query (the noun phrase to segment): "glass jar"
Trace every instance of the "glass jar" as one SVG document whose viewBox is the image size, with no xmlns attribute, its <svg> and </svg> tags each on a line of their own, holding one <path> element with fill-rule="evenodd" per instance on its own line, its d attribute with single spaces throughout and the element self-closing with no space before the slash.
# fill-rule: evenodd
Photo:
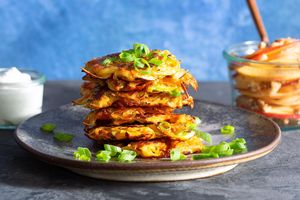
<svg viewBox="0 0 300 200">
<path fill-rule="evenodd" d="M 233 105 L 252 111 L 256 112 L 274 120 L 282 129 L 287 130 L 289 129 L 300 128 L 300 63 L 283 63 L 267 62 L 245 59 L 244 56 L 254 53 L 258 49 L 260 42 L 254 41 L 249 41 L 242 43 L 233 45 L 223 51 L 223 55 L 228 64 L 232 93 L 232 101 Z"/>
<path fill-rule="evenodd" d="M 29 74 L 31 77 L 31 81 L 23 83 L 0 83 L 0 129 L 13 129 L 21 122 L 37 114 L 41 113 L 42 110 L 43 94 L 45 79 L 44 75 L 42 75 L 35 71 L 30 70 L 20 69 L 21 72 Z M 0 68 L 0 73 L 8 70 L 5 68 Z"/>
</svg>

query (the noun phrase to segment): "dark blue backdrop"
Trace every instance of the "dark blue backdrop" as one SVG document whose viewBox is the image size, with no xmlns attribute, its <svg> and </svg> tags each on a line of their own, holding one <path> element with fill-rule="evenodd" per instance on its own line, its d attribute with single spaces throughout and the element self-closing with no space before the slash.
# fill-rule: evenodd
<svg viewBox="0 0 300 200">
<path fill-rule="evenodd" d="M 45 73 L 48 79 L 78 79 L 82 76 L 80 69 L 84 62 L 94 57 L 128 48 L 135 42 L 147 43 L 151 48 L 168 49 L 183 61 L 183 66 L 188 69 L 200 80 L 227 80 L 226 64 L 221 55 L 222 50 L 229 44 L 249 40 L 258 40 L 257 34 L 244 0 L 0 0 L 0 66 L 4 67 L 15 66 L 33 68 Z M 272 39 L 289 36 L 300 37 L 300 0 L 294 0 L 284 1 L 280 0 L 258 0 L 267 29 Z"/>
</svg>

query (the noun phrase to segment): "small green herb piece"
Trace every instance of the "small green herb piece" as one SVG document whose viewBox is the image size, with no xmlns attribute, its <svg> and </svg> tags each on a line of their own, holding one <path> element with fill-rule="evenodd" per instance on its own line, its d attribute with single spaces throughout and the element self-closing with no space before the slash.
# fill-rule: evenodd
<svg viewBox="0 0 300 200">
<path fill-rule="evenodd" d="M 195 117 L 195 122 L 197 125 L 201 124 L 202 121 L 201 120 L 199 117 Z"/>
<path fill-rule="evenodd" d="M 181 96 L 181 92 L 177 89 L 175 89 L 171 91 L 170 94 L 170 95 L 174 97 L 178 97 Z"/>
<path fill-rule="evenodd" d="M 119 54 L 119 59 L 120 57 L 121 61 L 126 62 L 131 62 L 135 60 L 136 58 L 134 54 L 130 53 L 130 51 L 124 51 Z"/>
<path fill-rule="evenodd" d="M 148 75 L 152 73 L 152 72 L 151 68 L 147 68 L 146 70 L 140 70 L 139 72 L 144 75 Z"/>
<path fill-rule="evenodd" d="M 222 134 L 227 135 L 234 134 L 235 130 L 234 126 L 228 125 L 224 126 L 223 126 L 220 131 L 221 131 Z"/>
<path fill-rule="evenodd" d="M 197 128 L 197 124 L 195 123 L 190 123 L 186 126 L 188 126 L 189 130 L 195 130 Z"/>
<path fill-rule="evenodd" d="M 170 123 L 163 121 L 164 122 L 160 122 L 158 126 L 159 129 L 163 131 L 170 131 L 171 130 L 171 126 Z"/>
<path fill-rule="evenodd" d="M 193 131 L 180 131 L 176 133 L 176 136 L 183 138 L 190 138 L 190 135 L 192 135 L 193 137 L 194 133 Z"/>
<path fill-rule="evenodd" d="M 229 149 L 226 150 L 219 153 L 218 155 L 220 155 L 222 157 L 229 156 L 233 155 L 234 151 L 234 150 L 229 148 Z"/>
<path fill-rule="evenodd" d="M 49 133 L 52 133 L 56 127 L 56 125 L 52 123 L 46 123 L 44 124 L 40 127 L 40 129 L 41 131 Z"/>
<path fill-rule="evenodd" d="M 236 138 L 238 139 L 233 140 L 230 142 L 229 143 L 224 141 L 221 142 L 217 145 L 207 146 L 203 149 L 201 154 L 198 154 L 192 157 L 195 160 L 206 158 L 216 158 L 221 157 L 230 156 L 234 154 L 244 153 L 247 152 L 247 148 L 245 139 L 241 138 Z"/>
<path fill-rule="evenodd" d="M 195 155 L 193 155 L 192 159 L 194 160 L 198 160 L 208 158 L 219 158 L 219 155 L 217 153 L 211 152 L 213 153 L 202 153 Z"/>
<path fill-rule="evenodd" d="M 124 150 L 119 154 L 118 159 L 118 161 L 123 162 L 130 162 L 134 160 L 137 155 L 138 154 L 134 151 L 128 150 Z"/>
<path fill-rule="evenodd" d="M 96 155 L 96 160 L 98 161 L 105 162 L 109 162 L 109 161 L 111 158 L 111 153 L 112 153 L 111 151 L 103 150 L 101 151 L 99 151 Z"/>
<path fill-rule="evenodd" d="M 135 43 L 133 46 L 133 47 L 136 57 L 146 57 L 150 52 L 150 51 L 147 45 L 139 43 Z"/>
<path fill-rule="evenodd" d="M 134 61 L 134 66 L 136 69 L 139 68 L 144 68 L 145 64 L 143 61 L 145 59 L 140 58 L 136 58 Z"/>
<path fill-rule="evenodd" d="M 230 149 L 230 146 L 227 142 L 223 141 L 221 142 L 217 145 L 215 147 L 213 150 L 213 152 L 220 154 L 223 152 L 228 151 L 226 150 Z"/>
<path fill-rule="evenodd" d="M 210 134 L 199 130 L 196 131 L 196 136 L 202 139 L 206 142 L 210 144 L 212 144 L 212 138 Z"/>
<path fill-rule="evenodd" d="M 118 154 L 122 152 L 122 149 L 120 147 L 108 144 L 104 144 L 104 149 L 109 152 L 110 152 L 110 156 L 112 156 L 112 157 L 117 155 Z"/>
<path fill-rule="evenodd" d="M 75 159 L 85 161 L 90 161 L 91 159 L 91 155 L 92 157 L 90 150 L 87 148 L 83 147 L 79 147 L 78 146 L 77 151 L 74 152 L 74 155 Z"/>
<path fill-rule="evenodd" d="M 111 60 L 110 58 L 106 58 L 106 59 L 102 61 L 102 64 L 106 66 L 107 65 L 113 62 Z"/>
<path fill-rule="evenodd" d="M 157 58 L 152 58 L 149 62 L 149 63 L 154 65 L 159 66 L 162 64 L 162 60 L 161 60 Z"/>
<path fill-rule="evenodd" d="M 173 148 L 170 152 L 170 157 L 171 161 L 185 160 L 186 159 L 186 155 L 182 154 L 179 148 L 175 148 L 174 150 Z"/>
<path fill-rule="evenodd" d="M 243 153 L 247 152 L 247 148 L 245 139 L 243 138 L 236 138 L 236 139 L 231 141 L 230 143 L 229 141 L 230 149 L 231 147 L 234 151 L 234 154 Z"/>
<path fill-rule="evenodd" d="M 112 63 L 113 62 L 117 60 L 117 58 L 115 57 L 111 57 L 107 58 L 104 60 L 102 62 L 103 65 L 107 66 L 107 65 Z"/>
<path fill-rule="evenodd" d="M 54 137 L 55 140 L 62 142 L 68 142 L 72 141 L 72 140 L 75 136 L 72 134 L 60 132 L 55 132 L 53 137 Z"/>
</svg>

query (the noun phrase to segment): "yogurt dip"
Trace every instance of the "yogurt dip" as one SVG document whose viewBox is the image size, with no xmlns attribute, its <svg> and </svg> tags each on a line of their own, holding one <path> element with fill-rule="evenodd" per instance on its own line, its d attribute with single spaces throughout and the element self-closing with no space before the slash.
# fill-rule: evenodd
<svg viewBox="0 0 300 200">
<path fill-rule="evenodd" d="M 32 116 L 42 112 L 43 92 L 45 79 L 44 76 L 40 75 L 36 72 L 28 70 L 19 70 L 14 67 L 10 68 L 0 68 L 0 126 L 4 127 L 12 126 L 16 125 Z"/>
</svg>

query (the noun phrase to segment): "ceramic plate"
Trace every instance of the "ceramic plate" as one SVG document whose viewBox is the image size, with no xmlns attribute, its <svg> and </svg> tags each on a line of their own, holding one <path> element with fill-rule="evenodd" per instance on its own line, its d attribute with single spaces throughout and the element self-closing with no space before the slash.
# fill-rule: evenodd
<svg viewBox="0 0 300 200">
<path fill-rule="evenodd" d="M 129 163 L 124 163 L 113 161 L 107 163 L 103 163 L 93 160 L 89 162 L 74 160 L 73 153 L 79 146 L 83 147 L 87 147 L 94 153 L 99 150 L 99 146 L 84 135 L 82 121 L 89 110 L 76 106 L 67 105 L 38 115 L 30 119 L 19 125 L 15 132 L 16 140 L 22 147 L 31 153 L 37 158 L 46 162 L 69 169 L 76 173 L 91 177 L 103 179 L 125 181 L 166 181 L 183 180 L 208 177 L 226 172 L 241 163 L 256 159 L 269 153 L 278 145 L 281 135 L 279 127 L 273 122 L 265 117 L 236 108 L 198 101 L 195 101 L 195 105 L 194 109 L 185 108 L 180 111 L 186 113 L 200 117 L 202 121 L 201 129 L 212 134 L 214 144 L 223 140 L 229 141 L 236 137 L 242 137 L 246 139 L 248 148 L 248 153 L 235 155 L 227 157 L 212 159 L 194 160 L 186 160 L 173 162 L 167 159 L 137 159 L 133 162 Z M 44 133 L 40 131 L 40 126 L 44 123 L 56 123 L 58 131 L 61 131 L 74 134 L 75 137 L 70 144 L 56 142 L 51 134 Z M 234 137 L 221 135 L 219 131 L 221 127 L 228 124 L 235 126 L 236 132 Z"/>
</svg>

